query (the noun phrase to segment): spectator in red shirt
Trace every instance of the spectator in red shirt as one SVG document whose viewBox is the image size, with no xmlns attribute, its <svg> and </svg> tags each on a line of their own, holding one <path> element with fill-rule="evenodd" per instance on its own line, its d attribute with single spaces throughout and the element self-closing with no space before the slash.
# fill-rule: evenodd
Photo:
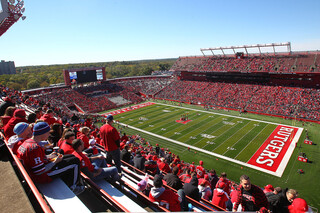
<svg viewBox="0 0 320 213">
<path fill-rule="evenodd" d="M 307 204 L 307 203 L 304 199 L 300 198 L 295 198 L 290 206 L 288 207 L 289 213 L 298 213 L 313 212 L 309 207 Z"/>
<path fill-rule="evenodd" d="M 89 142 L 90 129 L 86 126 L 85 127 L 81 127 L 78 133 L 77 138 L 82 140 L 84 143 L 84 149 L 88 149 L 90 145 Z"/>
<path fill-rule="evenodd" d="M 57 144 L 58 147 L 59 145 L 60 149 L 62 144 L 65 140 L 65 136 L 67 132 L 72 132 L 74 131 L 70 128 L 65 128 L 63 131 L 62 135 L 60 139 Z"/>
<path fill-rule="evenodd" d="M 63 150 L 64 154 L 71 154 L 75 151 L 74 150 L 72 146 L 72 142 L 75 138 L 75 136 L 74 132 L 70 131 L 66 132 L 66 133 L 64 137 L 65 139 L 62 143 L 60 147 Z"/>
<path fill-rule="evenodd" d="M 49 125 L 50 126 L 55 123 L 61 123 L 56 119 L 54 117 L 54 113 L 52 109 L 48 109 L 46 112 L 40 119 L 48 123 Z"/>
<path fill-rule="evenodd" d="M 224 191 L 224 189 L 226 185 L 224 182 L 220 182 L 218 185 L 218 187 L 214 189 L 212 201 L 213 204 L 218 206 L 224 209 L 226 209 L 226 203 L 229 199 L 229 198 L 228 194 Z"/>
<path fill-rule="evenodd" d="M 195 171 L 195 165 L 194 164 L 196 163 L 192 162 L 193 163 L 189 165 L 190 171 L 193 172 Z"/>
<path fill-rule="evenodd" d="M 152 202 L 158 202 L 160 206 L 161 206 L 171 211 L 172 212 L 176 212 L 181 211 L 181 208 L 180 203 L 182 200 L 179 196 L 179 195 L 172 191 L 172 190 L 164 188 L 163 185 L 162 177 L 160 175 L 156 175 L 154 178 L 154 186 L 151 190 L 149 194 L 149 197 Z"/>
<path fill-rule="evenodd" d="M 182 182 L 184 182 L 188 179 L 191 178 L 191 172 L 189 168 L 186 168 L 184 173 L 179 176 L 179 177 Z"/>
<path fill-rule="evenodd" d="M 54 153 L 50 155 L 46 156 L 43 148 L 38 144 L 42 141 L 46 141 L 49 135 L 50 127 L 46 122 L 39 122 L 34 125 L 33 132 L 33 136 L 29 139 L 23 142 L 20 146 L 17 151 L 17 157 L 22 160 L 24 165 L 31 176 L 35 182 L 40 183 L 46 183 L 51 182 L 52 178 L 59 177 L 66 183 L 75 194 L 78 194 L 84 191 L 84 186 L 79 185 L 79 159 L 78 159 L 72 155 L 64 155 Z"/>
<path fill-rule="evenodd" d="M 127 142 L 129 139 L 126 134 L 125 132 L 121 138 L 121 141 Z"/>
<path fill-rule="evenodd" d="M 224 172 L 222 172 L 218 181 L 216 185 L 217 188 L 219 186 L 217 185 L 221 182 L 224 182 L 226 185 L 224 190 L 229 196 L 230 194 L 230 182 L 227 178 L 227 174 Z"/>
<path fill-rule="evenodd" d="M 112 158 L 118 170 L 118 173 L 121 173 L 121 169 L 120 152 L 120 137 L 119 133 L 115 127 L 113 127 L 113 119 L 114 119 L 112 115 L 108 115 L 106 120 L 106 124 L 104 125 L 100 128 L 101 142 L 107 152 L 107 161 L 108 163 L 112 161 Z"/>
<path fill-rule="evenodd" d="M 203 166 L 203 162 L 201 159 L 199 162 L 200 165 L 196 167 L 197 178 L 200 179 L 200 178 L 204 178 L 205 172 L 206 174 L 204 167 Z"/>
<path fill-rule="evenodd" d="M 26 115 L 25 110 L 21 109 L 16 109 L 13 115 L 13 116 L 4 127 L 4 133 L 7 140 L 12 136 L 14 135 L 14 134 L 13 130 L 15 125 L 20 122 L 23 122 L 28 123 L 26 119 L 25 120 Z"/>
<path fill-rule="evenodd" d="M 171 171 L 171 170 L 168 164 L 169 163 L 166 163 L 164 158 L 160 158 L 157 162 L 158 167 L 160 171 L 165 171 L 163 172 L 170 173 Z"/>
</svg>

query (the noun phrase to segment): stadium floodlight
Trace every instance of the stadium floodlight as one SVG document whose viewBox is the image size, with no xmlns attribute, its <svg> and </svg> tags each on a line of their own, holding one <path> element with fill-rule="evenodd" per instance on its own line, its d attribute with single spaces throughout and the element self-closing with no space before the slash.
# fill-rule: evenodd
<svg viewBox="0 0 320 213">
<path fill-rule="evenodd" d="M 15 3 L 15 0 L 9 0 L 10 3 L 13 4 Z"/>
<path fill-rule="evenodd" d="M 24 1 L 19 2 L 16 6 L 16 7 L 23 8 L 24 6 Z"/>
<path fill-rule="evenodd" d="M 26 16 L 22 16 L 22 20 L 25 20 L 26 18 Z"/>
<path fill-rule="evenodd" d="M 18 20 L 20 17 L 18 14 L 15 14 L 14 17 L 14 19 Z"/>
<path fill-rule="evenodd" d="M 25 8 L 22 8 L 21 11 L 21 13 L 24 13 L 25 12 Z"/>
<path fill-rule="evenodd" d="M 21 0 L 16 0 L 19 2 L 21 2 Z"/>
</svg>

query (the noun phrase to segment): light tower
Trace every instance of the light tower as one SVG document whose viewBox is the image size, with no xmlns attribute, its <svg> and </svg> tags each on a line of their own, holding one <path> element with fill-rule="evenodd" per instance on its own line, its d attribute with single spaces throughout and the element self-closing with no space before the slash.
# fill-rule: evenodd
<svg viewBox="0 0 320 213">
<path fill-rule="evenodd" d="M 21 18 L 23 21 L 26 17 L 22 15 L 25 11 L 24 5 L 24 1 L 22 0 L 17 0 L 17 2 L 14 0 L 9 0 L 9 2 L 6 0 L 0 0 L 1 1 L 2 11 L 0 7 L 0 36 L 1 36 L 15 23 Z"/>
</svg>

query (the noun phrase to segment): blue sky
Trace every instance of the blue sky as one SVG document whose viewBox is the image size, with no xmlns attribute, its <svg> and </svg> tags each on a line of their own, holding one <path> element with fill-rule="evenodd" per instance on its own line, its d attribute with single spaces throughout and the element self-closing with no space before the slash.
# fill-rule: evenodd
<svg viewBox="0 0 320 213">
<path fill-rule="evenodd" d="M 320 0 L 254 0 L 115 0 L 25 0 L 25 13 L 27 17 L 24 21 L 20 20 L 9 29 L 5 34 L 0 37 L 0 60 L 15 61 L 16 66 L 60 64 L 94 62 L 137 60 L 144 59 L 175 58 L 182 56 L 201 55 L 200 48 L 286 42 L 290 40 L 293 51 L 308 50 L 320 50 Z"/>
</svg>

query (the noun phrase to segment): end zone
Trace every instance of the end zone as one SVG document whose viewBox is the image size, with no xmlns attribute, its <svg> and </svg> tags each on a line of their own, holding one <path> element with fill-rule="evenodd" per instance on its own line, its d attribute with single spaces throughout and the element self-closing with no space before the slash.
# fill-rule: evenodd
<svg viewBox="0 0 320 213">
<path fill-rule="evenodd" d="M 146 103 L 140 104 L 128 107 L 113 111 L 102 114 L 102 115 L 106 117 L 107 115 L 112 114 L 110 115 L 115 115 L 123 113 L 137 109 L 148 106 L 155 104 L 156 103 L 148 102 Z"/>
<path fill-rule="evenodd" d="M 302 133 L 303 128 L 294 127 L 282 125 L 278 125 L 276 128 L 250 159 L 247 163 L 256 167 L 258 167 L 257 169 L 262 171 L 262 169 L 274 173 L 275 176 L 281 177 L 291 156 Z"/>
</svg>

